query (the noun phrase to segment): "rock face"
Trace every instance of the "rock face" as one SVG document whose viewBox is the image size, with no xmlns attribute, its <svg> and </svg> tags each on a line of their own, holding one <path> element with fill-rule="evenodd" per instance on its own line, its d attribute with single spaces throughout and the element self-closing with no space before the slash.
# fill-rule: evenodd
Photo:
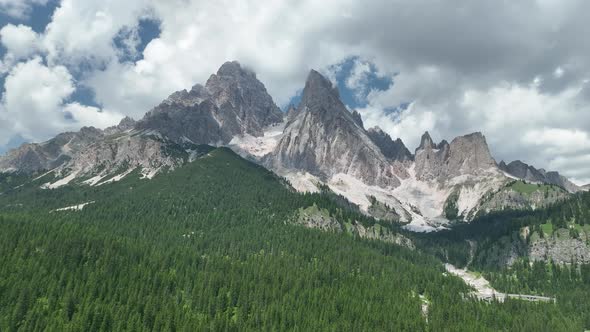
<svg viewBox="0 0 590 332">
<path fill-rule="evenodd" d="M 414 158 L 410 151 L 406 147 L 402 141 L 398 137 L 394 142 L 391 137 L 378 127 L 374 127 L 369 129 L 368 129 L 367 133 L 372 141 L 378 146 L 385 157 L 391 160 L 395 160 L 403 162 L 408 161 L 412 161 Z"/>
<path fill-rule="evenodd" d="M 427 131 L 413 155 L 399 138 L 393 139 L 378 127 L 366 130 L 360 113 L 348 110 L 330 81 L 314 70 L 309 73 L 300 104 L 296 107 L 291 106 L 285 117 L 254 73 L 236 62 L 227 62 L 203 84 L 173 93 L 138 121 L 126 117 L 118 125 L 105 129 L 83 128 L 78 132 L 63 133 L 44 143 L 23 145 L 0 158 L 0 171 L 34 172 L 51 169 L 59 178 L 58 185 L 62 185 L 70 181 L 97 184 L 115 174 L 125 174 L 139 168 L 145 177 L 151 177 L 161 170 L 172 169 L 192 160 L 202 144 L 229 146 L 244 156 L 262 164 L 284 176 L 302 190 L 313 190 L 325 186 L 357 205 L 364 211 L 384 220 L 398 220 L 417 230 L 438 229 L 450 219 L 470 220 L 482 209 L 488 210 L 510 207 L 528 208 L 541 205 L 548 199 L 542 194 L 525 199 L 513 193 L 500 192 L 510 180 L 503 172 L 530 180 L 539 179 L 575 191 L 577 187 L 556 172 L 545 172 L 519 162 L 495 164 L 482 133 L 474 133 L 436 144 Z M 372 232 L 355 226 L 359 234 Z M 58 186 L 54 183 L 47 188 Z"/>
<path fill-rule="evenodd" d="M 497 168 L 496 164 L 491 155 L 484 136 L 479 132 L 455 138 L 449 145 L 445 140 L 436 146 L 428 132 L 426 132 L 422 137 L 420 146 L 417 148 L 415 156 L 417 178 L 421 180 L 437 180 L 441 182 L 460 175 L 477 175 L 482 174 Z"/>
<path fill-rule="evenodd" d="M 352 117 L 355 123 L 360 127 L 364 129 L 364 124 L 361 116 L 359 112 L 355 110 L 352 113 Z"/>
<path fill-rule="evenodd" d="M 189 91 L 184 90 L 173 93 L 166 100 L 149 112 L 137 125 L 138 129 L 157 131 L 176 142 L 190 141 L 196 144 L 227 144 L 234 136 L 246 134 L 258 137 L 263 135 L 263 129 L 267 126 L 282 122 L 283 114 L 273 101 L 262 83 L 258 80 L 253 72 L 243 67 L 236 61 L 223 64 L 217 72 L 209 78 L 204 86 L 197 84 Z"/>
<path fill-rule="evenodd" d="M 515 160 L 506 165 L 503 160 L 499 166 L 502 170 L 520 179 L 524 180 L 528 182 L 544 182 L 544 178 L 543 174 L 533 167 L 520 161 L 521 160 Z"/>
<path fill-rule="evenodd" d="M 209 100 L 202 101 L 197 104 L 188 105 L 186 100 L 182 101 L 173 101 L 169 98 L 152 110 L 141 120 L 137 123 L 136 128 L 145 132 L 156 132 L 176 142 L 190 141 L 199 144 L 219 144 L 224 142 L 228 142 L 231 138 L 231 133 L 223 131 L 219 122 L 215 119 L 214 114 L 218 108 Z"/>
<path fill-rule="evenodd" d="M 329 211 L 318 208 L 315 204 L 305 209 L 301 208 L 296 215 L 295 222 L 308 228 L 314 228 L 326 231 L 337 232 L 346 232 L 364 239 L 372 239 L 395 244 L 406 247 L 410 249 L 415 249 L 414 243 L 406 237 L 398 233 L 392 231 L 388 228 L 376 223 L 371 226 L 364 226 L 360 223 L 354 220 L 345 222 L 341 221 L 330 215 Z"/>
<path fill-rule="evenodd" d="M 291 122 L 295 117 L 297 112 L 297 109 L 292 105 L 290 105 L 287 112 L 286 119 L 287 122 Z"/>
<path fill-rule="evenodd" d="M 553 184 L 561 187 L 572 193 L 579 192 L 577 191 L 584 190 L 570 181 L 565 177 L 554 171 L 550 171 L 548 172 L 543 169 L 538 169 L 519 160 L 516 160 L 506 164 L 502 161 L 499 166 L 505 172 L 515 177 L 528 182 L 539 183 Z"/>
<path fill-rule="evenodd" d="M 126 116 L 120 121 L 118 125 L 107 128 L 104 131 L 104 135 L 106 136 L 115 134 L 131 130 L 135 128 L 136 122 L 133 118 Z"/>
<path fill-rule="evenodd" d="M 590 247 L 588 244 L 589 239 L 587 234 L 583 232 L 576 238 L 571 237 L 568 229 L 558 229 L 551 235 L 545 238 L 534 238 L 529 245 L 528 253 L 531 260 L 546 261 L 553 261 L 559 264 L 566 264 L 573 261 L 579 264 L 586 264 L 590 263 Z"/>
<path fill-rule="evenodd" d="M 73 174 L 78 177 L 97 174 L 104 175 L 110 172 L 117 172 L 123 168 L 128 169 L 140 167 L 150 173 L 163 168 L 173 168 L 189 160 L 193 150 L 199 144 L 211 144 L 216 145 L 227 144 L 235 135 L 244 134 L 255 136 L 261 136 L 265 127 L 282 121 L 283 115 L 254 73 L 235 62 L 227 62 L 221 66 L 217 73 L 211 76 L 204 86 L 197 84 L 189 91 L 183 90 L 174 93 L 144 116 L 144 118 L 137 122 L 130 118 L 124 118 L 118 125 L 102 130 L 94 128 L 83 128 L 78 132 L 61 134 L 42 144 L 26 144 L 5 156 L 0 158 L 0 171 L 13 171 L 32 172 L 42 170 L 55 169 L 55 175 L 68 177 Z"/>
<path fill-rule="evenodd" d="M 93 127 L 83 127 L 79 132 L 68 132 L 60 134 L 46 142 L 40 143 L 24 144 L 18 148 L 9 151 L 7 155 L 0 157 L 0 172 L 13 171 L 17 171 L 27 173 L 52 169 L 68 161 L 77 153 L 104 136 L 102 131 Z"/>
<path fill-rule="evenodd" d="M 570 192 L 574 193 L 579 191 L 583 189 L 573 183 L 568 179 L 557 172 L 556 171 L 544 172 L 544 170 L 540 170 L 545 173 L 543 174 L 545 175 L 546 183 L 558 185 L 558 186 L 562 187 Z"/>
<path fill-rule="evenodd" d="M 169 142 L 154 137 L 143 135 L 126 135 L 119 137 L 112 137 L 98 141 L 89 148 L 82 151 L 74 156 L 72 160 L 65 164 L 64 169 L 77 174 L 92 175 L 105 175 L 132 170 L 138 167 L 146 171 L 145 174 L 150 170 L 155 170 L 165 167 L 173 169 L 183 164 L 188 158 L 187 153 Z"/>
<path fill-rule="evenodd" d="M 296 112 L 296 116 L 287 125 L 283 135 L 271 157 L 269 163 L 272 168 L 280 170 L 302 170 L 328 181 L 334 174 L 343 173 L 355 177 L 370 185 L 388 186 L 397 187 L 400 182 L 393 172 L 393 168 L 381 151 L 370 139 L 364 130 L 358 123 L 340 100 L 338 92 L 327 79 L 313 69 L 308 76 L 301 101 Z"/>
</svg>

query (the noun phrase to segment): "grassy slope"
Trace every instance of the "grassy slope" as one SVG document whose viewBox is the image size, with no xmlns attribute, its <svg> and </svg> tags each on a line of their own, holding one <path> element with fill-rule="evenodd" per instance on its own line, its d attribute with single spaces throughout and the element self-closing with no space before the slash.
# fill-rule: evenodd
<svg viewBox="0 0 590 332">
<path fill-rule="evenodd" d="M 529 195 L 536 191 L 548 192 L 559 191 L 563 191 L 563 189 L 552 185 L 540 184 L 533 184 L 527 183 L 523 181 L 516 181 L 512 183 L 507 187 L 523 194 Z"/>
</svg>

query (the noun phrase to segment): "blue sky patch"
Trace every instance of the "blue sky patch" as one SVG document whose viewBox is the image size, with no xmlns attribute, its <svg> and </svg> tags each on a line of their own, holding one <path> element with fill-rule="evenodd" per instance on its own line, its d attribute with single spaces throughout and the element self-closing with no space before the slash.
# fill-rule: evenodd
<svg viewBox="0 0 590 332">
<path fill-rule="evenodd" d="M 40 33 L 44 32 L 47 25 L 51 22 L 54 10 L 59 6 L 59 0 L 50 0 L 44 5 L 33 4 L 30 12 L 28 16 L 24 18 L 16 18 L 12 17 L 0 12 L 0 27 L 10 23 L 15 25 L 22 24 L 30 26 L 35 32 Z"/>
<path fill-rule="evenodd" d="M 340 63 L 328 66 L 327 70 L 323 71 L 324 76 L 328 72 L 332 74 L 336 81 L 336 83 L 341 99 L 346 106 L 351 109 L 366 107 L 368 102 L 367 98 L 369 93 L 373 90 L 385 91 L 393 85 L 392 77 L 384 76 L 379 74 L 375 65 L 369 62 L 361 60 L 359 57 L 355 56 L 346 59 Z M 363 81 L 359 88 L 350 88 L 346 82 L 353 74 L 355 65 L 358 61 L 362 61 L 370 67 L 369 71 L 365 72 Z M 297 106 L 301 100 L 302 96 L 302 89 L 290 99 L 288 104 L 284 106 L 284 111 L 288 110 L 289 105 Z M 393 109 L 398 111 L 406 109 L 409 104 L 405 104 Z"/>
<path fill-rule="evenodd" d="M 154 39 L 159 37 L 161 30 L 159 21 L 149 18 L 144 18 L 139 21 L 138 26 L 132 29 L 124 29 L 115 37 L 113 41 L 115 45 L 121 52 L 119 56 L 119 61 L 124 62 L 134 62 L 143 59 L 143 52 L 148 44 Z M 132 46 L 132 50 L 129 49 L 128 40 L 133 40 L 134 45 Z"/>
</svg>

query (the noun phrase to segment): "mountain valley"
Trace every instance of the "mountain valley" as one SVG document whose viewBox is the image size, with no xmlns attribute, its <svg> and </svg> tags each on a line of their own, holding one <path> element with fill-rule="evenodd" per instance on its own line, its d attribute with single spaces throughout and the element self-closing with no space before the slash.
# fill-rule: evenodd
<svg viewBox="0 0 590 332">
<path fill-rule="evenodd" d="M 346 107 L 333 83 L 314 69 L 309 72 L 299 103 L 283 113 L 254 72 L 235 61 L 226 63 L 202 85 L 175 92 L 139 119 L 124 118 L 118 125 L 102 130 L 92 127 L 60 134 L 43 143 L 25 143 L 0 158 L 0 330 L 181 330 L 411 330 L 415 331 L 578 330 L 590 328 L 590 276 L 590 192 L 558 173 L 536 168 L 518 160 L 496 163 L 483 133 L 477 132 L 436 143 L 426 131 L 414 151 L 379 127 L 365 128 L 361 114 Z M 556 301 L 533 303 L 515 297 L 499 300 L 474 296 L 473 290 L 444 267 L 452 263 L 458 270 L 484 276 L 498 292 L 552 298 Z"/>
</svg>

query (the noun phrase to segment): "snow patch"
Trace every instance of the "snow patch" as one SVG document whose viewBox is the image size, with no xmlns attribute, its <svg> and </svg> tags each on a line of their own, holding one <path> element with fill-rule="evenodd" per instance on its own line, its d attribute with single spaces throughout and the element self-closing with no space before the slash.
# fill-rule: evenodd
<svg viewBox="0 0 590 332">
<path fill-rule="evenodd" d="M 154 168 L 143 168 L 141 172 L 141 179 L 152 179 L 160 170 L 160 166 L 159 168 L 152 169 Z"/>
<path fill-rule="evenodd" d="M 519 180 L 521 179 L 517 177 L 510 174 L 506 172 L 502 171 L 502 174 L 507 177 L 515 180 Z"/>
<path fill-rule="evenodd" d="M 82 182 L 84 184 L 86 184 L 90 186 L 93 186 L 100 182 L 106 175 L 98 175 Z"/>
<path fill-rule="evenodd" d="M 70 210 L 79 211 L 83 209 L 86 205 L 95 203 L 95 201 L 90 201 L 88 202 L 72 206 L 56 209 L 52 211 L 65 211 Z"/>
<path fill-rule="evenodd" d="M 68 184 L 77 177 L 78 173 L 79 172 L 74 172 L 69 175 L 53 183 L 46 183 L 41 186 L 42 189 L 55 189 L 64 186 Z"/>
<path fill-rule="evenodd" d="M 96 185 L 96 186 L 100 186 L 104 184 L 110 183 L 117 182 L 121 180 L 129 174 L 135 169 L 133 168 L 131 168 L 126 171 L 111 178 L 97 184 Z"/>
<path fill-rule="evenodd" d="M 33 179 L 33 181 L 39 180 L 40 179 L 51 173 L 55 171 L 55 169 L 53 169 Z"/>
</svg>

